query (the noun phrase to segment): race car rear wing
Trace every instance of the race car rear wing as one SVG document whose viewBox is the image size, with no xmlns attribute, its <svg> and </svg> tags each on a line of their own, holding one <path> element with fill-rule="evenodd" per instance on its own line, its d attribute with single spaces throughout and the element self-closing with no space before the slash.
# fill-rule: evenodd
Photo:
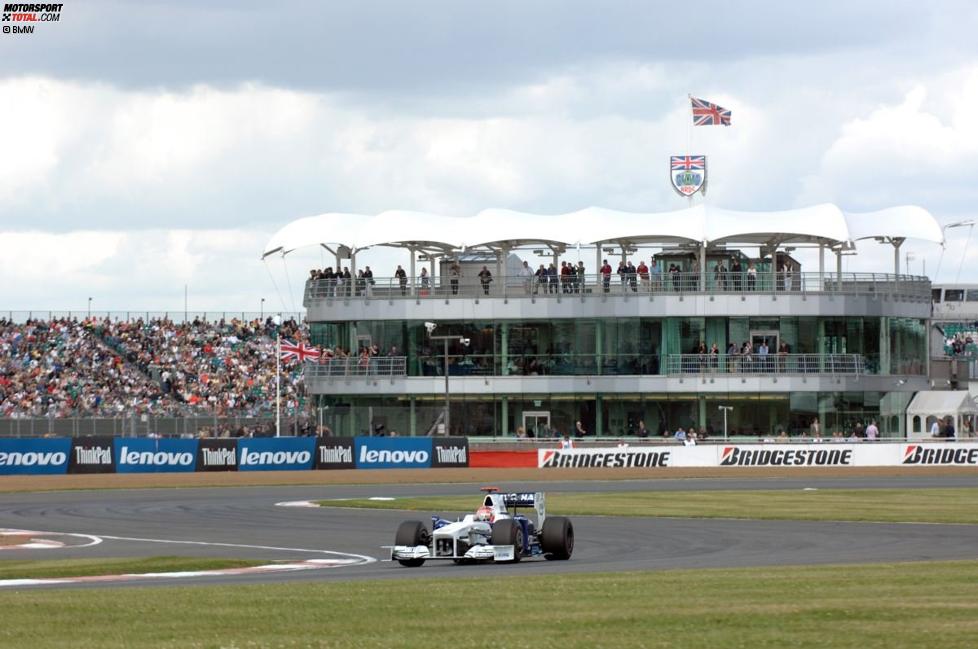
<svg viewBox="0 0 978 649">
<path fill-rule="evenodd" d="M 546 516 L 545 495 L 543 492 L 519 492 L 517 493 L 511 493 L 501 494 L 504 503 L 508 508 L 511 507 L 514 511 L 520 507 L 533 507 L 538 517 L 537 524 L 541 529 Z"/>
</svg>

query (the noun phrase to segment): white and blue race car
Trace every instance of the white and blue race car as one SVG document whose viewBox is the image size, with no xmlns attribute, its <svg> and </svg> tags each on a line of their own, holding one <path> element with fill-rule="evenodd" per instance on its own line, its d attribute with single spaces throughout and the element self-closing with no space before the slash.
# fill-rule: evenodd
<svg viewBox="0 0 978 649">
<path fill-rule="evenodd" d="M 498 493 L 498 487 L 485 487 L 481 490 L 486 492 L 481 505 L 474 514 L 468 514 L 455 522 L 432 515 L 431 532 L 422 521 L 405 521 L 398 527 L 390 558 L 407 567 L 419 567 L 427 560 L 452 560 L 459 564 L 482 561 L 517 562 L 524 558 L 541 556 L 549 560 L 565 560 L 570 558 L 574 547 L 574 528 L 569 518 L 557 516 L 547 517 L 544 493 Z M 515 511 L 520 507 L 533 507 L 537 515 L 536 523 Z"/>
</svg>

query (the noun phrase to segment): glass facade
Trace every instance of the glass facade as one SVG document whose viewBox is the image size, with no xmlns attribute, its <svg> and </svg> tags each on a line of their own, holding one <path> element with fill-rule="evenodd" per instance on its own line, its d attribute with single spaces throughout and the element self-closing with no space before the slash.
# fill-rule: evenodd
<svg viewBox="0 0 978 649">
<path fill-rule="evenodd" d="M 856 354 L 864 357 L 866 373 L 889 375 L 925 375 L 927 370 L 926 321 L 912 318 L 862 317 L 757 317 L 707 317 L 537 320 L 507 321 L 438 322 L 437 334 L 470 339 L 468 347 L 454 340 L 448 343 L 448 373 L 455 375 L 654 375 L 664 373 L 668 355 L 697 353 L 702 344 L 708 350 L 715 345 L 721 354 L 730 350 L 738 353 L 749 342 L 758 350 L 763 341 L 774 355 L 780 348 L 791 354 Z M 445 343 L 430 340 L 422 321 L 365 321 L 337 323 L 310 323 L 312 344 L 355 353 L 359 347 L 375 345 L 383 355 L 406 356 L 408 376 L 444 375 Z"/>
<path fill-rule="evenodd" d="M 664 394 L 515 394 L 459 395 L 450 397 L 452 434 L 475 436 L 515 436 L 519 427 L 530 436 L 551 437 L 574 432 L 578 420 L 590 435 L 620 437 L 636 435 L 641 421 L 652 437 L 675 431 L 677 427 L 694 427 L 712 437 L 723 437 L 724 417 L 720 406 L 729 407 L 726 424 L 728 436 L 775 436 L 783 429 L 790 435 L 806 435 L 813 419 L 817 417 L 821 423 L 823 437 L 829 437 L 835 430 L 849 434 L 859 423 L 864 426 L 875 419 L 883 435 L 902 436 L 904 419 L 901 415 L 909 401 L 911 393 L 847 392 L 698 394 L 698 392 Z M 383 396 L 357 397 L 327 395 L 316 398 L 317 415 L 337 435 L 361 435 L 379 429 L 404 435 L 425 435 L 434 432 L 444 408 L 443 396 L 405 397 Z"/>
</svg>

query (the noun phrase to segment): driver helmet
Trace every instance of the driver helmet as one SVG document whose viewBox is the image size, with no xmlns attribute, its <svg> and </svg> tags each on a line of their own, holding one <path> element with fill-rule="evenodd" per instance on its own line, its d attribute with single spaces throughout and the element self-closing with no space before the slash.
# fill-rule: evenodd
<svg viewBox="0 0 978 649">
<path fill-rule="evenodd" d="M 484 505 L 477 509 L 475 516 L 475 521 L 483 521 L 492 522 L 494 518 L 494 512 L 491 506 Z"/>
</svg>

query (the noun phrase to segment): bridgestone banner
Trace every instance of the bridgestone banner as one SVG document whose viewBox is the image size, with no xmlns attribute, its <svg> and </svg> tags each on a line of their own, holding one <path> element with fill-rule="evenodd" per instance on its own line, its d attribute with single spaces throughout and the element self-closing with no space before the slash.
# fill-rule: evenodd
<svg viewBox="0 0 978 649">
<path fill-rule="evenodd" d="M 855 467 L 888 466 L 978 466 L 978 443 L 970 442 L 930 443 L 884 443 L 880 442 L 840 443 L 827 442 L 804 444 L 716 444 L 692 446 L 677 445 L 596 447 L 565 449 L 538 449 L 538 468 L 607 468 L 722 467 Z"/>
</svg>

